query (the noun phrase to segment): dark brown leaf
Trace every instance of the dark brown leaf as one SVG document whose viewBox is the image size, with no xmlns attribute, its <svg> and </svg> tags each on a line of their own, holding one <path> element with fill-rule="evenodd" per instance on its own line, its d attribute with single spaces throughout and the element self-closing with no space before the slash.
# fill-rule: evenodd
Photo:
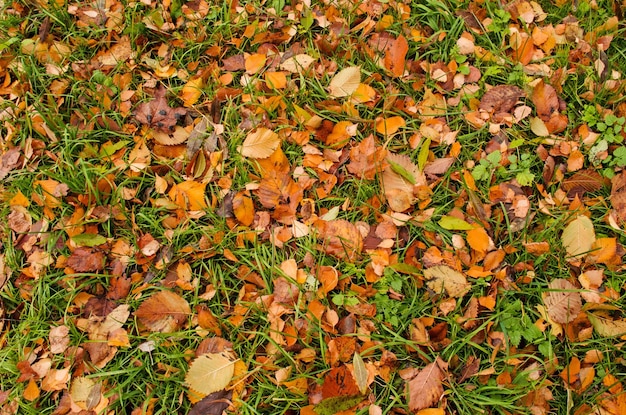
<svg viewBox="0 0 626 415">
<path fill-rule="evenodd" d="M 189 415 L 220 415 L 228 408 L 231 403 L 232 395 L 232 390 L 223 390 L 215 392 L 208 395 L 194 405 L 192 409 L 190 410 Z"/>
</svg>

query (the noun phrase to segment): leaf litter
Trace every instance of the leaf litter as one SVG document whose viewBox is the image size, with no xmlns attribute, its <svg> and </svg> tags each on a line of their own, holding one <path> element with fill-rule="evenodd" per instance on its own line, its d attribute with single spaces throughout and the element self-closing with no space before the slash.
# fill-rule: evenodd
<svg viewBox="0 0 626 415">
<path fill-rule="evenodd" d="M 622 304 L 626 175 L 624 86 L 620 6 L 555 2 L 568 13 L 553 13 L 554 4 L 521 0 L 493 8 L 490 2 L 453 3 L 437 9 L 436 20 L 428 6 L 398 2 L 276 2 L 255 7 L 236 2 L 222 8 L 206 2 L 141 2 L 130 16 L 116 0 L 90 5 L 4 4 L 3 27 L 10 40 L 0 46 L 0 154 L 0 189 L 8 225 L 0 233 L 0 357 L 15 367 L 0 377 L 0 411 L 9 414 L 36 411 L 63 414 L 115 412 L 216 414 L 242 412 L 253 402 L 258 413 L 351 414 L 359 412 L 437 414 L 500 411 L 546 414 L 565 407 L 577 414 L 626 412 L 619 345 L 626 333 Z M 136 391 L 125 390 L 121 372 L 133 375 Z M 474 405 L 474 398 L 498 404 Z"/>
</svg>

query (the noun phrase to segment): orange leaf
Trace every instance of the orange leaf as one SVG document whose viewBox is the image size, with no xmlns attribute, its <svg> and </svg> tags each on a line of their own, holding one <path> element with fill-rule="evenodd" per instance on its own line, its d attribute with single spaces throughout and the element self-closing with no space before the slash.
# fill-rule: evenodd
<svg viewBox="0 0 626 415">
<path fill-rule="evenodd" d="M 245 60 L 245 68 L 247 75 L 251 75 L 255 74 L 261 70 L 265 64 L 266 60 L 266 54 L 255 53 L 248 56 Z"/>
<path fill-rule="evenodd" d="M 205 193 L 206 183 L 201 183 L 189 180 L 174 185 L 168 194 L 171 200 L 183 209 L 193 211 L 203 210 L 207 208 L 207 204 L 205 198 Z"/>
<path fill-rule="evenodd" d="M 355 91 L 351 96 L 352 102 L 357 103 L 364 103 L 374 101 L 377 95 L 376 90 L 370 86 L 366 84 L 360 83 Z"/>
<path fill-rule="evenodd" d="M 396 116 L 388 118 L 383 118 L 379 119 L 376 123 L 376 130 L 379 134 L 384 135 L 391 135 L 396 133 L 400 128 L 405 126 L 406 124 L 404 120 L 401 116 Z"/>
<path fill-rule="evenodd" d="M 487 252 L 491 242 L 490 238 L 484 228 L 475 228 L 467 232 L 467 241 L 471 248 L 478 252 L 483 253 Z"/>
<path fill-rule="evenodd" d="M 322 284 L 318 291 L 318 297 L 323 298 L 338 285 L 338 273 L 336 269 L 330 266 L 319 266 L 316 277 L 320 282 Z"/>
<path fill-rule="evenodd" d="M 233 199 L 233 211 L 237 219 L 242 225 L 246 226 L 250 226 L 254 219 L 255 211 L 252 199 L 241 192 L 238 192 Z"/>
<path fill-rule="evenodd" d="M 414 412 L 431 407 L 437 403 L 441 397 L 444 391 L 442 381 L 446 374 L 441 370 L 445 370 L 447 365 L 438 357 L 435 362 L 429 364 L 423 369 L 412 379 L 408 383 L 409 409 Z"/>
<path fill-rule="evenodd" d="M 580 361 L 575 355 L 571 360 L 569 364 L 560 374 L 560 376 L 568 386 L 573 384 L 578 378 L 580 372 L 581 366 Z"/>
<path fill-rule="evenodd" d="M 287 85 L 287 78 L 285 72 L 265 72 L 265 79 L 269 87 L 276 89 L 284 89 Z"/>
<path fill-rule="evenodd" d="M 36 399 L 40 396 L 40 392 L 39 388 L 36 383 L 33 379 L 30 379 L 30 380 L 27 386 L 24 390 L 23 395 L 24 399 L 29 400 L 27 401 L 32 401 Z"/>
<path fill-rule="evenodd" d="M 403 75 L 405 70 L 405 60 L 408 49 L 408 42 L 404 36 L 401 35 L 392 42 L 386 51 L 384 59 L 384 67 L 395 77 L 399 77 Z"/>
<path fill-rule="evenodd" d="M 280 138 L 274 131 L 261 127 L 248 134 L 242 145 L 239 149 L 239 151 L 243 156 L 258 159 L 267 158 L 277 149 L 280 144 Z"/>
<path fill-rule="evenodd" d="M 376 145 L 373 135 L 370 134 L 357 145 L 350 150 L 350 162 L 347 166 L 348 171 L 360 179 L 373 180 L 376 174 L 384 169 L 386 165 L 384 161 L 386 154 L 386 149 Z"/>
</svg>

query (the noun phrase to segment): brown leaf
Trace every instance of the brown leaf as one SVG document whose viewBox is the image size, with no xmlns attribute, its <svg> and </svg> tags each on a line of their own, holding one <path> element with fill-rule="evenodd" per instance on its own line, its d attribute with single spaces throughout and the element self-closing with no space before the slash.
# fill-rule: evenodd
<svg viewBox="0 0 626 415">
<path fill-rule="evenodd" d="M 363 242 L 362 237 L 355 225 L 345 220 L 334 220 L 330 221 L 318 220 L 315 225 L 319 232 L 319 236 L 323 243 L 323 247 L 326 253 L 341 259 L 346 259 L 353 262 L 359 255 L 362 249 Z"/>
<path fill-rule="evenodd" d="M 565 324 L 574 320 L 578 315 L 582 307 L 582 300 L 575 286 L 565 279 L 555 279 L 549 283 L 548 287 L 551 291 L 545 294 L 544 301 L 549 317 L 554 321 L 558 323 Z"/>
<path fill-rule="evenodd" d="M 525 95 L 523 91 L 518 87 L 511 85 L 499 85 L 488 90 L 481 99 L 479 108 L 486 111 L 494 114 L 503 113 L 509 113 L 519 99 Z"/>
<path fill-rule="evenodd" d="M 453 269 L 446 265 L 438 265 L 424 270 L 424 276 L 427 286 L 437 294 L 441 293 L 444 291 L 451 297 L 462 297 L 471 287 L 463 274 Z"/>
<path fill-rule="evenodd" d="M 384 159 L 387 153 L 385 149 L 376 145 L 373 135 L 370 135 L 350 150 L 350 162 L 347 166 L 348 171 L 360 179 L 373 180 L 376 174 L 384 169 L 386 165 Z"/>
<path fill-rule="evenodd" d="M 611 203 L 616 213 L 618 218 L 623 221 L 626 221 L 626 171 L 622 171 L 621 174 L 614 176 L 611 182 L 612 186 L 611 193 Z"/>
<path fill-rule="evenodd" d="M 423 369 L 412 379 L 408 383 L 409 409 L 414 412 L 434 406 L 442 396 L 444 391 L 442 381 L 445 375 L 444 371 L 447 365 L 438 357 L 435 362 L 429 364 Z"/>
<path fill-rule="evenodd" d="M 562 188 L 571 195 L 578 194 L 582 194 L 588 192 L 593 192 L 601 189 L 605 185 L 605 180 L 596 170 L 586 169 L 577 172 L 567 179 L 563 181 Z"/>
<path fill-rule="evenodd" d="M 153 332 L 157 332 L 170 333 L 179 330 L 183 325 L 191 313 L 190 307 L 186 300 L 177 294 L 170 291 L 160 291 L 149 298 L 142 303 L 134 314 L 144 326 Z"/>
<path fill-rule="evenodd" d="M 135 111 L 135 117 L 139 122 L 157 130 L 157 131 L 168 132 L 174 131 L 174 128 L 179 120 L 187 114 L 187 110 L 181 107 L 173 108 L 170 107 L 165 97 L 166 93 L 166 89 L 162 86 L 155 91 L 153 100 L 140 104 Z"/>
<path fill-rule="evenodd" d="M 554 113 L 559 110 L 559 100 L 555 89 L 541 80 L 534 88 L 531 99 L 536 109 L 538 116 L 544 121 L 548 121 Z"/>
<path fill-rule="evenodd" d="M 202 399 L 193 406 L 188 415 L 220 415 L 230 406 L 232 397 L 232 390 L 220 390 L 222 391 L 213 392 Z"/>
<path fill-rule="evenodd" d="M 92 272 L 101 270 L 104 268 L 105 256 L 102 251 L 96 251 L 87 247 L 80 247 L 75 249 L 68 259 L 67 261 L 67 265 L 77 272 Z"/>
</svg>

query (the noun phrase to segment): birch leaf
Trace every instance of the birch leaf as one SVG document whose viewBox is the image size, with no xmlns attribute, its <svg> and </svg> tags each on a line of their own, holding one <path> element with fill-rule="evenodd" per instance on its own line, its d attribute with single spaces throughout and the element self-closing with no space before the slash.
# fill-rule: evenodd
<svg viewBox="0 0 626 415">
<path fill-rule="evenodd" d="M 203 395 L 207 395 L 225 389 L 233 378 L 235 366 L 233 361 L 221 353 L 207 353 L 197 358 L 191 363 L 185 379 L 185 383 L 190 389 Z"/>
<path fill-rule="evenodd" d="M 268 157 L 273 154 L 280 144 L 280 138 L 276 133 L 266 128 L 258 128 L 247 136 L 239 150 L 243 156 L 258 159 L 263 159 Z"/>
<path fill-rule="evenodd" d="M 457 271 L 445 265 L 439 265 L 424 270 L 424 278 L 425 276 L 427 286 L 436 293 L 438 294 L 444 291 L 451 297 L 462 297 L 471 288 L 464 275 Z"/>
<path fill-rule="evenodd" d="M 349 67 L 342 70 L 334 76 L 329 85 L 329 93 L 332 98 L 336 98 L 349 96 L 356 91 L 360 83 L 361 74 L 359 66 L 352 66 L 354 67 Z"/>
<path fill-rule="evenodd" d="M 564 230 L 562 236 L 562 242 L 568 255 L 572 257 L 579 257 L 587 254 L 591 250 L 592 246 L 596 239 L 595 232 L 593 224 L 589 218 L 585 216 L 577 216 Z"/>
</svg>

